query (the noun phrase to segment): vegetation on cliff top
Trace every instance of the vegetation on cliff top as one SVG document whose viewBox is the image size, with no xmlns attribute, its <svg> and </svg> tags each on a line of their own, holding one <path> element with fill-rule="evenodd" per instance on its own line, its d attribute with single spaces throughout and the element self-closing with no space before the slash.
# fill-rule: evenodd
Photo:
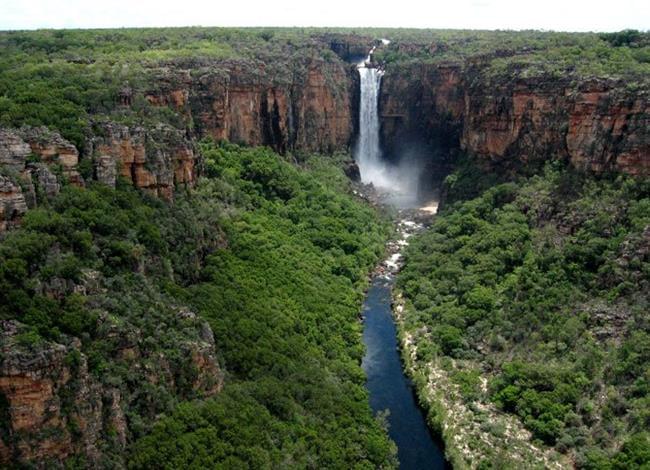
<svg viewBox="0 0 650 470">
<path fill-rule="evenodd" d="M 450 204 L 436 219 L 430 230 L 415 238 L 406 253 L 406 265 L 397 282 L 406 299 L 404 329 L 414 335 L 419 365 L 432 363 L 444 369 L 456 383 L 468 404 L 479 402 L 495 404 L 505 412 L 517 415 L 539 443 L 565 453 L 581 468 L 637 468 L 650 462 L 648 451 L 650 420 L 650 327 L 647 316 L 650 306 L 650 262 L 648 246 L 650 221 L 650 183 L 621 176 L 597 179 L 555 165 L 547 166 L 543 174 L 519 181 L 494 185 L 472 200 Z M 459 187 L 464 176 L 459 173 L 448 181 Z M 481 376 L 489 378 L 488 387 L 481 387 Z M 470 405 L 479 415 L 481 406 Z"/>
<path fill-rule="evenodd" d="M 311 61 L 341 62 L 331 47 L 336 40 L 362 49 L 378 38 L 387 37 L 393 41 L 376 52 L 375 58 L 392 66 L 431 62 L 476 64 L 493 78 L 509 80 L 513 77 L 541 76 L 556 79 L 562 77 L 624 79 L 629 87 L 647 89 L 650 75 L 650 33 L 624 32 L 611 34 L 491 31 L 382 29 L 241 28 L 162 28 L 156 29 L 82 30 L 55 30 L 0 32 L 0 126 L 11 127 L 46 125 L 58 131 L 82 150 L 94 118 L 107 116 L 116 121 L 154 123 L 164 121 L 183 129 L 193 125 L 168 108 L 152 106 L 145 98 L 145 93 L 171 65 L 191 69 L 196 73 L 208 66 L 210 73 L 224 72 L 234 63 L 240 64 L 253 81 L 262 79 L 287 85 L 305 76 L 305 66 Z M 132 93 L 130 106 L 120 106 L 120 96 L 127 89 Z"/>
<path fill-rule="evenodd" d="M 241 67 L 243 76 L 254 82 L 264 81 L 289 85 L 304 78 L 309 61 L 332 62 L 339 60 L 327 43 L 300 30 L 259 28 L 160 28 L 154 29 L 84 30 L 46 30 L 26 32 L 0 32 L 0 126 L 12 127 L 45 125 L 57 130 L 80 149 L 84 148 L 86 138 L 91 132 L 91 120 L 107 116 L 116 121 L 147 123 L 167 122 L 182 129 L 193 125 L 167 107 L 155 107 L 145 99 L 145 95 L 170 68 L 191 69 L 193 73 L 224 74 L 224 83 L 228 83 L 227 71 L 235 64 Z M 130 105 L 121 107 L 120 96 L 125 92 L 129 95 Z M 344 84 L 334 83 L 333 89 Z"/>
<path fill-rule="evenodd" d="M 579 78 L 623 79 L 629 87 L 648 89 L 650 73 L 650 33 L 631 30 L 617 33 L 572 33 L 529 31 L 471 31 L 453 30 L 407 31 L 392 35 L 397 39 L 387 47 L 380 48 L 374 56 L 377 61 L 387 63 L 388 67 L 402 67 L 407 64 L 440 63 L 453 63 L 477 67 L 496 79 L 503 80 L 532 77 L 561 78 Z"/>
<path fill-rule="evenodd" d="M 374 211 L 346 194 L 346 178 L 329 160 L 313 157 L 302 163 L 302 170 L 266 149 L 250 149 L 205 143 L 206 173 L 194 191 L 178 194 L 173 206 L 143 195 L 125 184 L 114 190 L 92 183 L 88 189 L 65 187 L 58 197 L 27 214 L 22 227 L 3 235 L 0 245 L 0 320 L 17 320 L 26 326 L 20 337 L 20 347 L 37 349 L 43 341 L 59 341 L 64 334 L 81 338 L 81 352 L 88 357 L 90 372 L 106 386 L 121 389 L 128 425 L 128 442 L 133 443 L 129 466 L 133 468 L 171 468 L 222 465 L 227 468 L 274 466 L 372 468 L 394 464 L 394 450 L 381 424 L 372 417 L 360 363 L 363 350 L 358 316 L 366 275 L 382 251 L 387 228 Z M 183 352 L 182 344 L 191 339 L 190 321 L 177 312 L 189 308 L 211 324 L 217 348 L 228 374 L 224 391 L 208 401 L 178 402 L 199 396 L 191 387 L 196 371 Z M 144 357 L 154 358 L 161 354 L 178 360 L 172 364 L 173 381 L 151 385 L 127 355 L 119 354 L 125 338 L 131 338 Z M 107 434 L 103 465 L 125 460 L 120 448 Z M 101 286 L 93 293 L 76 290 L 89 272 L 95 272 Z"/>
</svg>

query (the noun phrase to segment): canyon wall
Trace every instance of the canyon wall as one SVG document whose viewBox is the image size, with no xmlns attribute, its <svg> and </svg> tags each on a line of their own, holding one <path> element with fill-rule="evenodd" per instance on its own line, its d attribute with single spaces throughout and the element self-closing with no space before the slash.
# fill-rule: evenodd
<svg viewBox="0 0 650 470">
<path fill-rule="evenodd" d="M 39 197 L 51 198 L 58 194 L 63 183 L 83 187 L 86 183 L 80 172 L 80 161 L 85 159 L 88 177 L 114 187 L 118 174 L 131 182 L 138 188 L 167 200 L 172 200 L 175 186 L 193 186 L 196 177 L 199 160 L 194 140 L 181 131 L 169 125 L 159 123 L 148 128 L 139 125 L 127 126 L 108 121 L 93 123 L 93 131 L 86 144 L 87 155 L 81 157 L 77 148 L 58 133 L 43 127 L 14 129 L 0 129 L 0 169 L 4 174 L 0 176 L 0 232 L 18 224 L 26 210 L 36 206 Z"/>
<path fill-rule="evenodd" d="M 187 137 L 185 133 L 169 125 L 159 123 L 148 128 L 140 125 L 128 126 L 108 121 L 94 123 L 92 137 L 88 140 L 87 147 L 88 156 L 92 161 L 94 172 L 93 177 L 103 183 L 114 187 L 118 175 L 131 181 L 133 185 L 153 195 L 169 200 L 173 199 L 173 193 L 176 186 L 193 186 L 197 175 L 198 155 L 194 140 Z"/>
<path fill-rule="evenodd" d="M 389 154 L 415 135 L 425 140 L 432 149 L 442 147 L 460 149 L 485 161 L 507 167 L 536 164 L 552 158 L 568 160 L 575 168 L 594 172 L 619 171 L 633 175 L 650 175 L 650 101 L 645 93 L 632 91 L 621 83 L 604 79 L 579 81 L 563 78 L 540 77 L 524 78 L 514 74 L 507 81 L 490 76 L 480 64 L 415 64 L 398 69 L 388 68 L 383 80 L 380 101 L 383 141 Z"/>
<path fill-rule="evenodd" d="M 115 102 L 115 114 L 93 116 L 83 149 L 79 149 L 56 132 L 42 127 L 0 130 L 0 233 L 17 225 L 24 214 L 43 199 L 54 197 L 65 183 L 82 187 L 91 179 L 114 187 L 119 176 L 152 195 L 171 201 L 175 187 L 193 187 L 202 167 L 197 140 L 207 137 L 250 145 L 267 145 L 279 152 L 332 152 L 349 150 L 358 127 L 359 83 L 355 66 L 338 60 L 316 56 L 288 67 L 262 61 L 175 60 L 146 70 L 151 76 L 144 89 L 134 89 L 126 83 Z M 382 138 L 387 155 L 396 155 L 406 145 L 419 140 L 438 152 L 435 158 L 454 158 L 461 150 L 502 167 L 535 165 L 552 158 L 565 159 L 579 169 L 596 172 L 615 170 L 634 175 L 650 175 L 650 107 L 647 95 L 627 89 L 623 83 L 607 80 L 574 81 L 568 78 L 495 78 L 479 63 L 413 64 L 387 69 L 381 86 L 380 113 Z M 88 371 L 88 359 L 81 351 L 80 340 L 62 335 L 61 340 L 30 344 L 19 323 L 2 321 L 0 335 L 0 464 L 37 461 L 44 466 L 72 455 L 83 454 L 92 465 L 102 457 L 102 442 L 123 450 L 130 432 L 124 410 L 135 398 L 129 387 L 108 385 Z M 136 329 L 120 330 L 105 314 L 100 318 L 104 338 L 117 344 L 112 360 L 142 374 L 146 383 L 159 387 L 180 398 L 212 395 L 221 389 L 224 375 L 218 364 L 211 330 L 190 311 L 177 312 L 189 335 L 182 348 L 187 367 L 197 371 L 189 391 L 178 391 L 172 358 L 150 352 Z M 365 38 L 336 38 L 330 44 L 331 51 L 349 61 L 370 49 Z M 61 288 L 93 295 L 88 285 L 45 286 L 54 297 Z M 358 168 L 350 165 L 349 174 L 358 179 Z"/>
<path fill-rule="evenodd" d="M 84 186 L 84 181 L 78 170 L 79 154 L 76 148 L 57 133 L 44 128 L 25 128 L 18 130 L 0 129 L 0 201 L 0 232 L 17 225 L 27 209 L 36 206 L 38 191 L 45 197 L 53 197 L 58 193 L 64 180 L 78 186 Z"/>
<path fill-rule="evenodd" d="M 147 101 L 154 106 L 169 107 L 181 115 L 193 134 L 250 145 L 267 145 L 282 153 L 291 150 L 327 153 L 347 149 L 353 136 L 355 117 L 352 104 L 356 89 L 352 68 L 340 61 L 329 61 L 315 57 L 289 70 L 276 70 L 272 64 L 257 62 L 228 61 L 212 64 L 178 61 L 153 72 L 156 78 L 145 93 Z"/>
<path fill-rule="evenodd" d="M 119 175 L 149 193 L 170 200 L 176 186 L 193 186 L 201 167 L 197 141 L 205 136 L 248 145 L 267 145 L 282 153 L 293 151 L 329 153 L 350 150 L 357 131 L 359 90 L 357 71 L 351 61 L 367 50 L 373 42 L 365 37 L 336 35 L 319 39 L 339 58 L 319 54 L 293 61 L 245 60 L 175 59 L 144 70 L 148 80 L 133 88 L 126 83 L 116 99 L 112 115 L 92 117 L 82 152 L 55 132 L 44 128 L 0 130 L 0 166 L 5 170 L 0 181 L 0 231 L 17 224 L 26 209 L 35 205 L 39 187 L 46 196 L 55 196 L 64 180 L 82 186 L 85 176 L 113 186 Z M 540 77 L 525 78 L 515 72 L 509 77 L 490 75 L 487 62 L 471 61 L 464 63 L 410 63 L 386 69 L 380 96 L 381 133 L 386 157 L 395 159 L 406 147 L 423 144 L 435 154 L 430 159 L 451 165 L 460 150 L 501 166 L 534 165 L 551 158 L 568 159 L 576 168 L 597 172 L 615 170 L 637 175 L 650 174 L 650 107 L 647 93 L 631 91 L 625 84 L 607 79 L 578 81 L 574 78 Z"/>
<path fill-rule="evenodd" d="M 145 88 L 135 89 L 125 84 L 110 115 L 91 116 L 83 148 L 78 148 L 54 130 L 43 127 L 26 127 L 0 130 L 0 233 L 17 225 L 29 208 L 37 207 L 58 194 L 65 183 L 83 187 L 92 179 L 113 187 L 120 177 L 151 194 L 172 201 L 175 188 L 193 186 L 202 166 L 198 143 L 203 136 L 249 145 L 267 145 L 282 153 L 290 151 L 331 153 L 349 148 L 355 129 L 357 85 L 356 69 L 340 61 L 315 58 L 294 68 L 279 70 L 268 64 L 236 61 L 174 61 L 146 72 L 152 76 Z M 109 311 L 102 312 L 97 323 L 98 340 L 115 346 L 110 353 L 111 364 L 126 368 L 140 378 L 132 383 L 115 383 L 92 372 L 87 349 L 78 338 L 62 335 L 55 341 L 30 338 L 27 327 L 16 321 L 0 321 L 0 466 L 21 463 L 43 468 L 58 467 L 71 456 L 82 456 L 87 466 L 105 466 L 107 455 L 122 455 L 135 431 L 128 412 L 140 408 L 143 400 L 156 401 L 146 393 L 157 393 L 180 400 L 213 395 L 221 390 L 224 378 L 209 325 L 182 308 L 170 322 L 183 334 L 177 350 L 168 354 L 149 348 L 152 340 L 128 323 L 114 324 Z M 92 304 L 103 294 L 98 273 L 84 273 L 84 281 L 77 286 L 57 278 L 38 287 L 49 297 L 59 299 L 75 291 Z M 149 425 L 158 418 L 143 411 L 142 417 Z M 348 47 L 341 53 L 354 54 Z"/>
<path fill-rule="evenodd" d="M 114 186 L 118 176 L 129 180 L 140 189 L 168 200 L 172 199 L 175 186 L 193 186 L 201 165 L 197 141 L 205 136 L 253 146 L 266 144 L 282 154 L 288 151 L 330 153 L 349 150 L 356 127 L 356 109 L 358 105 L 358 79 L 354 67 L 336 59 L 328 61 L 315 56 L 307 62 L 279 69 L 271 64 L 247 61 L 213 61 L 177 60 L 148 71 L 151 76 L 146 89 L 135 90 L 126 85 L 116 98 L 115 113 L 127 116 L 136 114 L 138 124 L 120 122 L 119 118 L 95 117 L 89 127 L 83 153 L 56 132 L 45 128 L 0 129 L 0 166 L 6 174 L 0 176 L 0 232 L 18 223 L 27 208 L 35 206 L 39 187 L 47 197 L 56 195 L 64 181 L 80 186 L 85 185 L 79 167 L 84 163 L 86 177 Z M 345 55 L 353 52 L 337 43 Z"/>
<path fill-rule="evenodd" d="M 182 389 L 177 382 L 183 371 L 176 370 L 178 358 L 160 353 L 153 354 L 146 347 L 151 338 L 143 338 L 135 327 L 115 323 L 107 312 L 100 318 L 98 329 L 104 332 L 104 337 L 117 345 L 112 360 L 142 377 L 142 383 L 113 383 L 89 371 L 89 357 L 81 352 L 82 346 L 80 339 L 62 335 L 57 342 L 45 341 L 30 343 L 24 327 L 17 321 L 0 321 L 0 418 L 2 425 L 0 432 L 0 466 L 20 463 L 42 468 L 58 468 L 65 459 L 76 454 L 83 457 L 88 468 L 102 466 L 108 462 L 101 463 L 107 450 L 121 454 L 131 439 L 132 425 L 127 417 L 127 410 L 140 400 L 154 398 L 146 395 L 155 389 L 159 393 L 170 393 L 182 399 L 197 396 L 210 396 L 220 391 L 223 385 L 223 373 L 218 364 L 213 336 L 209 326 L 194 315 L 188 320 L 188 311 L 181 311 L 185 325 L 194 337 L 181 345 L 186 363 L 185 368 L 197 371 L 188 390 Z M 156 416 L 147 416 L 152 422 Z"/>
</svg>

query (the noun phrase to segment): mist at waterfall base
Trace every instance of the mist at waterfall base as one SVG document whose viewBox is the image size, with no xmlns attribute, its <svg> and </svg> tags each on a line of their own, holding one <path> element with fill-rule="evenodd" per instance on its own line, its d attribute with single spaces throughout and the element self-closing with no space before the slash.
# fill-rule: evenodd
<svg viewBox="0 0 650 470">
<path fill-rule="evenodd" d="M 355 152 L 355 158 L 359 167 L 362 182 L 366 184 L 372 184 L 382 196 L 385 201 L 397 207 L 405 208 L 418 206 L 426 199 L 428 190 L 421 183 L 425 167 L 420 148 L 416 146 L 402 149 L 395 163 L 383 158 L 379 138 L 379 124 L 378 101 L 383 71 L 367 66 L 367 61 L 358 65 L 360 80 L 359 134 Z"/>
<path fill-rule="evenodd" d="M 416 148 L 401 150 L 397 164 L 387 160 L 382 160 L 361 170 L 362 183 L 372 184 L 380 194 L 385 202 L 399 208 L 411 208 L 420 206 L 434 197 L 433 189 L 423 181 L 426 171 L 421 152 Z"/>
</svg>

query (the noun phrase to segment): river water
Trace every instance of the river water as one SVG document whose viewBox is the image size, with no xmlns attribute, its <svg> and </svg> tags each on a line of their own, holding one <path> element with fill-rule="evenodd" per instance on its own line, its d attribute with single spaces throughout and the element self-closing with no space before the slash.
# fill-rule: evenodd
<svg viewBox="0 0 650 470">
<path fill-rule="evenodd" d="M 392 310 L 391 293 L 394 277 L 401 263 L 401 250 L 407 243 L 408 237 L 415 231 L 422 229 L 420 225 L 409 220 L 401 220 L 398 225 L 402 238 L 389 246 L 390 257 L 383 263 L 381 271 L 374 277 L 365 299 L 363 308 L 364 324 L 363 340 L 366 347 L 366 353 L 362 362 L 362 366 L 367 376 L 366 386 L 370 395 L 370 404 L 375 413 L 388 410 L 389 436 L 397 444 L 400 468 L 404 470 L 429 469 L 448 469 L 441 442 L 429 432 L 423 411 L 419 407 L 410 381 L 404 373 L 398 347 L 397 333 Z"/>
</svg>

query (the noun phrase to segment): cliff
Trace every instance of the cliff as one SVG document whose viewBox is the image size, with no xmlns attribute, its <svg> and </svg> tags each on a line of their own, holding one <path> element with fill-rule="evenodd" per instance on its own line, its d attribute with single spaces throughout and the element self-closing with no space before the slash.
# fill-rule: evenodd
<svg viewBox="0 0 650 470">
<path fill-rule="evenodd" d="M 0 232 L 17 224 L 29 207 L 35 207 L 37 203 L 37 192 L 41 193 L 46 197 L 52 197 L 58 194 L 61 185 L 64 181 L 80 186 L 85 184 L 78 170 L 79 153 L 76 148 L 57 133 L 44 128 L 23 128 L 19 130 L 0 129 L 0 170 L 5 174 L 0 177 Z M 53 174 L 55 169 L 59 175 Z"/>
<path fill-rule="evenodd" d="M 397 68 L 388 68 L 383 80 L 380 101 L 383 140 L 389 152 L 393 152 L 406 140 L 418 135 L 434 148 L 463 150 L 486 161 L 507 167 L 531 165 L 553 158 L 569 160 L 574 167 L 592 172 L 619 171 L 634 175 L 650 175 L 650 102 L 645 92 L 631 91 L 618 81 L 603 79 L 580 80 L 540 76 L 526 77 L 513 72 L 510 78 L 494 77 L 480 64 L 418 64 Z"/>
<path fill-rule="evenodd" d="M 314 55 L 306 61 L 293 63 L 288 67 L 270 62 L 246 60 L 175 60 L 142 72 L 149 78 L 144 87 L 132 87 L 125 83 L 115 100 L 111 114 L 93 116 L 85 133 L 83 149 L 77 148 L 57 132 L 44 127 L 12 129 L 0 129 L 0 166 L 5 172 L 0 188 L 0 232 L 17 223 L 27 207 L 36 206 L 40 187 L 47 198 L 56 195 L 64 182 L 81 186 L 85 184 L 79 167 L 85 168 L 85 176 L 114 187 L 118 176 L 131 181 L 137 188 L 170 201 L 176 186 L 193 187 L 201 165 L 196 143 L 200 138 L 207 137 L 255 146 L 266 145 L 281 153 L 289 151 L 327 153 L 349 149 L 356 128 L 357 78 L 355 68 L 337 59 L 327 60 Z"/>
<path fill-rule="evenodd" d="M 88 138 L 86 160 L 90 169 L 90 177 L 114 188 L 118 175 L 130 181 L 137 187 L 155 196 L 171 201 L 175 186 L 194 186 L 199 161 L 193 139 L 187 138 L 183 132 L 171 126 L 161 123 L 148 128 L 138 125 L 128 126 L 109 121 L 97 121 L 93 127 L 93 134 Z M 80 156 L 76 147 L 55 132 L 43 127 L 37 128 L 25 127 L 17 130 L 0 129 L 0 167 L 6 174 L 0 177 L 0 232 L 18 223 L 28 207 L 34 207 L 38 204 L 39 194 L 49 199 L 59 193 L 61 184 L 86 185 L 79 169 Z"/>
<path fill-rule="evenodd" d="M 39 468 L 52 468 L 74 455 L 82 456 L 88 466 L 97 466 L 107 450 L 119 453 L 123 452 L 133 433 L 133 422 L 129 422 L 126 415 L 142 400 L 152 400 L 151 392 L 173 394 L 181 398 L 188 396 L 188 391 L 176 382 L 185 373 L 176 369 L 177 358 L 161 353 L 152 354 L 149 338 L 143 337 L 138 329 L 114 323 L 107 313 L 99 319 L 98 329 L 104 332 L 104 338 L 117 345 L 111 355 L 116 364 L 121 363 L 132 370 L 131 374 L 142 375 L 142 382 L 130 383 L 109 383 L 89 370 L 89 360 L 79 339 L 63 335 L 57 342 L 39 340 L 30 342 L 26 327 L 15 321 L 0 321 L 0 418 L 3 426 L 0 432 L 0 464 L 32 463 Z M 212 332 L 207 324 L 197 320 L 192 312 L 180 311 L 184 323 L 194 329 L 194 338 L 183 343 L 181 349 L 186 358 L 186 368 L 196 371 L 188 387 L 195 396 L 207 397 L 219 392 L 223 385 L 223 374 L 217 362 Z M 153 421 L 155 416 L 145 416 Z"/>
<path fill-rule="evenodd" d="M 27 210 L 27 206 L 25 197 L 19 185 L 14 182 L 9 178 L 4 176 L 0 176 L 0 233 L 19 223 L 21 217 Z"/>
<path fill-rule="evenodd" d="M 155 79 L 144 92 L 147 102 L 156 107 L 168 107 L 180 115 L 195 135 L 251 145 L 267 145 L 281 153 L 291 150 L 326 153 L 347 149 L 352 138 L 355 117 L 351 104 L 356 89 L 351 69 L 339 60 L 329 61 L 313 56 L 305 63 L 294 64 L 288 68 L 278 69 L 277 65 L 260 61 L 227 61 L 211 63 L 196 61 L 176 61 L 153 71 Z"/>
<path fill-rule="evenodd" d="M 52 216 L 60 240 L 48 239 L 47 216 L 31 222 L 44 230 L 29 240 L 49 242 L 39 262 L 12 263 L 6 271 L 10 282 L 31 270 L 21 301 L 38 297 L 37 309 L 12 308 L 0 325 L 0 464 L 52 465 L 81 455 L 89 466 L 103 466 L 107 454 L 123 457 L 125 449 L 178 401 L 210 396 L 222 390 L 223 380 L 211 328 L 190 311 L 170 305 L 169 298 L 147 294 L 146 274 L 157 269 L 166 282 L 179 262 L 188 266 L 174 274 L 183 280 L 200 275 L 201 261 L 211 253 L 219 223 L 208 217 L 222 209 L 212 204 L 178 228 L 179 213 L 173 213 L 159 226 L 134 227 L 133 219 L 112 218 L 116 207 L 95 209 L 98 198 L 70 198 L 72 209 L 87 205 L 88 231 L 70 230 L 82 217 L 73 214 L 75 224 L 64 225 Z M 78 61 L 76 48 L 43 59 L 30 51 L 19 57 L 37 57 L 46 72 L 20 82 L 7 79 L 2 121 L 14 126 L 0 131 L 0 233 L 19 224 L 27 209 L 46 204 L 67 184 L 83 187 L 92 179 L 114 187 L 119 176 L 149 194 L 171 201 L 176 187 L 193 187 L 203 165 L 197 143 L 203 136 L 249 145 L 266 145 L 279 152 L 331 152 L 349 150 L 356 133 L 359 95 L 357 70 L 349 62 L 365 55 L 374 41 L 352 35 L 330 35 L 302 40 L 304 44 L 270 42 L 272 33 L 248 46 L 229 44 L 238 54 L 219 59 L 177 52 L 178 58 L 147 61 L 139 53 L 110 69 L 100 70 L 92 65 L 116 59 L 101 54 Z M 649 103 L 647 93 L 626 87 L 623 81 L 610 78 L 591 79 L 524 73 L 514 68 L 495 75 L 484 58 L 434 63 L 423 61 L 387 67 L 380 98 L 383 143 L 388 156 L 398 156 L 407 144 L 422 142 L 432 150 L 427 159 L 449 165 L 462 150 L 502 169 L 536 167 L 549 159 L 563 159 L 580 169 L 597 173 L 613 170 L 635 175 L 650 175 Z M 83 268 L 83 282 L 76 282 L 75 253 L 102 257 L 104 270 L 123 269 L 134 288 L 122 292 L 120 277 L 102 285 L 96 271 Z M 159 251 L 141 256 L 147 241 L 157 248 L 165 229 L 178 235 L 161 253 L 181 253 L 165 260 Z M 422 47 L 396 42 L 396 53 L 421 58 Z M 65 301 L 78 293 L 87 307 L 81 314 Z M 427 58 L 449 48 L 441 41 L 426 45 Z M 50 86 L 70 85 L 51 102 Z M 346 171 L 352 179 L 359 179 L 358 167 L 348 162 Z M 129 228 L 103 240 L 120 223 Z M 103 298 L 98 288 L 114 289 L 112 298 Z M 26 122 L 41 122 L 52 127 L 20 127 Z M 56 322 L 62 323 L 70 334 L 61 334 Z M 145 39 L 148 47 L 165 41 Z M 179 239 L 189 246 L 186 252 L 179 249 Z M 78 252 L 64 253 L 68 243 Z M 121 199 L 121 206 L 130 208 L 129 199 Z M 34 326 L 47 330 L 42 337 Z"/>
<path fill-rule="evenodd" d="M 87 145 L 89 157 L 92 161 L 95 179 L 114 188 L 118 175 L 130 181 L 137 187 L 151 194 L 168 200 L 172 199 L 175 186 L 193 186 L 196 178 L 196 169 L 198 158 L 193 140 L 187 138 L 183 132 L 171 126 L 161 123 L 149 128 L 138 125 L 128 126 L 108 121 L 106 122 L 96 122 L 93 127 L 93 134 Z"/>
</svg>

